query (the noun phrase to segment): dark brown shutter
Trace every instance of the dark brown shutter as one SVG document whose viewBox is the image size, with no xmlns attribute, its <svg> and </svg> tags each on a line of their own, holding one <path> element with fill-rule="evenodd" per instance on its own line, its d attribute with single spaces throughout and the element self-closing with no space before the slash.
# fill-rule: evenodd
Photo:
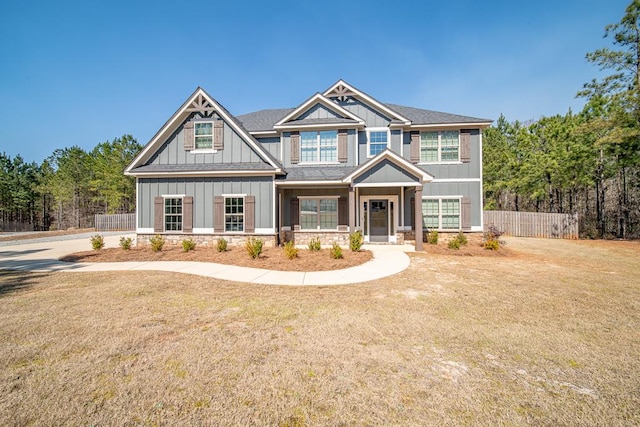
<svg viewBox="0 0 640 427">
<path fill-rule="evenodd" d="M 183 127 L 184 151 L 190 151 L 195 148 L 194 137 L 194 122 L 186 122 Z"/>
<path fill-rule="evenodd" d="M 342 163 L 346 163 L 348 155 L 347 133 L 347 129 L 338 130 L 338 162 Z"/>
<path fill-rule="evenodd" d="M 214 136 L 213 149 L 218 150 L 223 150 L 224 146 L 224 121 L 220 120 L 214 120 Z"/>
<path fill-rule="evenodd" d="M 411 229 L 414 230 L 415 230 L 416 223 L 415 220 L 415 199 L 413 196 L 410 200 L 410 204 L 411 222 Z"/>
<path fill-rule="evenodd" d="M 471 230 L 471 202 L 469 198 L 463 197 L 461 201 L 461 226 L 462 230 Z"/>
<path fill-rule="evenodd" d="M 255 196 L 249 195 L 245 196 L 244 203 L 244 221 L 245 219 L 244 228 L 245 233 L 255 233 Z"/>
<path fill-rule="evenodd" d="M 290 133 L 291 156 L 291 164 L 295 164 L 299 163 L 300 153 L 300 136 L 298 131 L 295 131 Z"/>
<path fill-rule="evenodd" d="M 193 196 L 184 196 L 182 203 L 182 214 L 183 216 L 182 223 L 183 233 L 192 233 L 193 229 Z"/>
<path fill-rule="evenodd" d="M 410 160 L 412 163 L 416 163 L 420 162 L 420 131 L 410 131 Z"/>
<path fill-rule="evenodd" d="M 338 201 L 338 225 L 344 225 L 348 226 L 349 222 L 348 207 L 348 199 L 346 198 L 340 198 Z"/>
<path fill-rule="evenodd" d="M 214 216 L 213 220 L 214 222 L 214 233 L 220 233 L 224 232 L 225 225 L 224 216 L 224 197 L 220 196 L 216 196 L 214 199 L 214 208 L 213 212 Z"/>
<path fill-rule="evenodd" d="M 290 219 L 291 229 L 293 230 L 295 226 L 299 225 L 299 200 L 296 198 L 292 198 L 290 204 Z"/>
<path fill-rule="evenodd" d="M 160 196 L 154 198 L 154 232 L 158 233 L 164 231 L 164 198 Z"/>
<path fill-rule="evenodd" d="M 462 130 L 460 133 L 460 161 L 464 163 L 470 162 L 470 140 L 471 135 L 469 130 Z"/>
</svg>

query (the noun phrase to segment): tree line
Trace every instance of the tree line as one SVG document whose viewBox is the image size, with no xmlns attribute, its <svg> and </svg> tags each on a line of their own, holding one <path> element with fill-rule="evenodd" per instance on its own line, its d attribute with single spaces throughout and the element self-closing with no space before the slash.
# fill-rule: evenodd
<svg viewBox="0 0 640 427">
<path fill-rule="evenodd" d="M 502 115 L 491 128 L 484 131 L 483 161 L 485 209 L 545 212 L 578 213 L 582 237 L 617 238 L 640 238 L 640 0 L 634 0 L 629 4 L 621 21 L 605 27 L 605 38 L 610 38 L 618 50 L 603 48 L 587 54 L 587 60 L 610 74 L 601 79 L 595 79 L 585 84 L 577 96 L 585 98 L 587 104 L 580 112 L 541 118 L 531 123 L 510 122 Z"/>
<path fill-rule="evenodd" d="M 20 155 L 12 158 L 4 153 L 0 154 L 0 230 L 8 231 L 17 230 L 42 230 L 92 227 L 94 215 L 98 213 L 126 213 L 135 211 L 135 179 L 124 175 L 123 171 L 143 147 L 130 135 L 125 135 L 108 142 L 101 142 L 88 152 L 77 146 L 56 150 L 40 164 L 25 162 Z"/>
</svg>

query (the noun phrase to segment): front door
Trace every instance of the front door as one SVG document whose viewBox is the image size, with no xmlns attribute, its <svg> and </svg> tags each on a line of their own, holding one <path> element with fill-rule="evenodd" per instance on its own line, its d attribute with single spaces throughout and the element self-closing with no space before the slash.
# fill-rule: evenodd
<svg viewBox="0 0 640 427">
<path fill-rule="evenodd" d="M 389 232 L 388 209 L 388 200 L 370 200 L 369 218 L 370 226 L 370 242 L 388 242 Z"/>
</svg>

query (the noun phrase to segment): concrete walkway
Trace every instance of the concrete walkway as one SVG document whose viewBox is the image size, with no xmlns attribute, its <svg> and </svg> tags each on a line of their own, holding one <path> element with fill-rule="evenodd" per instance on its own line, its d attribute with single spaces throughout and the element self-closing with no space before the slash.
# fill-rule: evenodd
<svg viewBox="0 0 640 427">
<path fill-rule="evenodd" d="M 76 252 L 90 250 L 91 246 L 88 238 L 80 239 L 43 242 L 15 241 L 14 245 L 0 247 L 0 269 L 9 269 L 23 271 L 53 272 L 57 271 L 78 272 L 145 270 L 179 272 L 232 281 L 274 285 L 339 285 L 359 283 L 387 277 L 405 270 L 411 262 L 405 252 L 413 252 L 413 245 L 365 245 L 364 248 L 372 251 L 373 259 L 362 265 L 339 270 L 320 272 L 290 272 L 269 270 L 203 262 L 179 261 L 160 261 L 154 262 L 142 261 L 107 263 L 66 263 L 58 260 L 61 256 Z M 105 247 L 117 247 L 120 236 L 105 236 Z"/>
</svg>

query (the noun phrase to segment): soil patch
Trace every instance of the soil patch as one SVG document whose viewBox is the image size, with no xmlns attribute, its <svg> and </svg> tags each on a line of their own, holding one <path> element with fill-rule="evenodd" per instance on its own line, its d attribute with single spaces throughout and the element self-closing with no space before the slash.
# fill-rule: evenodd
<svg viewBox="0 0 640 427">
<path fill-rule="evenodd" d="M 307 272 L 337 270 L 360 265 L 372 259 L 372 252 L 366 251 L 352 252 L 344 249 L 342 259 L 332 259 L 329 249 L 323 249 L 317 252 L 313 252 L 306 249 L 300 249 L 297 258 L 291 260 L 286 258 L 282 248 L 265 248 L 259 259 L 251 259 L 243 248 L 231 248 L 225 252 L 219 252 L 213 247 L 196 247 L 194 251 L 184 252 L 180 246 L 165 246 L 161 252 L 154 252 L 148 247 L 133 248 L 129 250 L 124 250 L 120 248 L 111 248 L 94 251 L 77 252 L 60 258 L 63 262 L 115 262 L 138 261 L 191 261 L 206 262 L 282 271 L 302 271 Z"/>
<path fill-rule="evenodd" d="M 499 250 L 487 250 L 482 246 L 483 238 L 481 234 L 477 233 L 469 233 L 465 235 L 468 241 L 467 245 L 463 245 L 458 249 L 451 249 L 448 247 L 449 241 L 453 240 L 458 235 L 454 234 L 440 236 L 437 244 L 430 244 L 424 241 L 423 246 L 424 252 L 431 254 L 466 256 L 481 256 L 500 257 L 515 256 L 515 252 L 509 247 L 505 241 L 501 239 L 502 243 Z"/>
</svg>

